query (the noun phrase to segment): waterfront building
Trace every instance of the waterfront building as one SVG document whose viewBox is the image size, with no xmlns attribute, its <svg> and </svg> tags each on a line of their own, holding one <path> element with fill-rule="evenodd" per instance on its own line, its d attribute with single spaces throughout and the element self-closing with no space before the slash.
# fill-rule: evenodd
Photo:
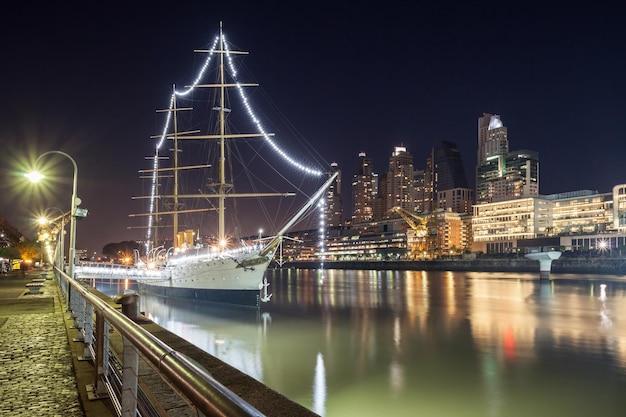
<svg viewBox="0 0 626 417">
<path fill-rule="evenodd" d="M 613 215 L 614 229 L 622 232 L 626 231 L 626 185 L 616 185 L 613 189 Z"/>
<path fill-rule="evenodd" d="M 597 191 L 585 190 L 481 204 L 473 206 L 472 231 L 474 243 L 471 250 L 492 253 L 512 252 L 521 246 L 521 240 L 555 237 L 551 241 L 563 250 L 614 250 L 626 245 L 626 227 L 623 222 L 626 211 L 626 185 L 616 185 L 611 193 L 601 193 Z"/>
<path fill-rule="evenodd" d="M 329 260 L 362 260 L 397 259 L 431 259 L 440 257 L 444 255 L 458 255 L 471 247 L 471 215 L 467 213 L 455 213 L 451 211 L 438 211 L 428 215 L 429 234 L 425 237 L 414 229 L 403 217 L 392 217 L 338 228 L 334 228 L 327 235 L 325 258 Z M 315 251 L 316 238 L 317 234 L 313 232 L 303 235 L 298 235 L 298 243 L 284 243 L 290 247 L 297 247 L 304 252 L 296 258 L 312 260 L 320 255 Z"/>
<path fill-rule="evenodd" d="M 551 219 L 552 202 L 544 197 L 529 197 L 491 203 L 473 205 L 472 230 L 473 242 L 472 251 L 478 252 L 495 253 L 511 252 L 517 246 L 517 240 L 526 239 L 532 239 L 544 234 L 546 229 L 552 226 Z"/>
<path fill-rule="evenodd" d="M 343 236 L 332 239 L 327 242 L 327 259 L 334 261 L 359 260 L 404 259 L 407 250 L 406 233 L 403 231 L 385 231 L 387 232 L 366 233 L 349 236 Z"/>
<path fill-rule="evenodd" d="M 597 191 L 585 190 L 556 194 L 544 196 L 553 202 L 553 210 L 552 229 L 548 231 L 547 235 L 565 235 L 589 233 L 601 233 L 610 231 L 615 228 L 613 222 L 614 214 L 612 209 L 613 203 L 613 193 L 598 193 Z"/>
<path fill-rule="evenodd" d="M 457 255 L 471 249 L 472 243 L 472 217 L 470 213 L 465 213 L 455 212 L 451 210 L 437 210 L 437 227 L 436 240 L 437 256 L 448 255 Z"/>
<path fill-rule="evenodd" d="M 358 223 L 366 222 L 372 220 L 374 215 L 374 199 L 378 190 L 378 178 L 373 171 L 373 159 L 367 156 L 365 152 L 360 152 L 358 156 L 359 165 L 357 171 L 353 176 L 352 187 L 352 202 L 353 206 L 352 213 L 352 223 Z"/>
</svg>

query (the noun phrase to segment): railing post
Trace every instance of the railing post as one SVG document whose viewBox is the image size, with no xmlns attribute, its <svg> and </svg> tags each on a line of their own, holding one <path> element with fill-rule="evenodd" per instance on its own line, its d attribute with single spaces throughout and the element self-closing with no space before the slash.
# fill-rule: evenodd
<svg viewBox="0 0 626 417">
<path fill-rule="evenodd" d="M 93 343 L 93 315 L 94 309 L 93 305 L 85 300 L 85 306 L 86 304 L 84 319 L 83 323 L 84 333 L 84 343 L 83 356 L 78 358 L 80 360 L 93 360 L 90 349 Z"/>
<path fill-rule="evenodd" d="M 122 417 L 135 417 L 137 414 L 137 399 L 138 377 L 138 366 L 139 358 L 138 353 L 130 340 L 123 336 L 123 364 L 122 387 L 122 399 L 121 403 L 122 407 Z"/>
<path fill-rule="evenodd" d="M 77 309 L 76 313 L 74 316 L 74 326 L 77 330 L 77 336 L 72 341 L 79 342 L 84 342 L 84 337 L 82 331 L 84 327 L 85 305 L 87 302 L 84 297 L 75 297 L 78 298 L 75 302 Z"/>
<path fill-rule="evenodd" d="M 95 340 L 94 375 L 94 379 L 93 384 L 86 387 L 90 400 L 93 400 L 106 397 L 108 396 L 105 383 L 108 372 L 108 356 L 106 353 L 108 350 L 108 326 L 101 312 L 97 310 L 95 312 L 96 317 L 95 324 Z"/>
<path fill-rule="evenodd" d="M 76 320 L 78 307 L 77 302 L 78 292 L 76 288 L 68 282 L 68 285 L 70 285 L 69 292 L 70 296 L 69 297 L 69 302 L 68 307 L 71 313 L 71 317 L 75 322 Z"/>
</svg>

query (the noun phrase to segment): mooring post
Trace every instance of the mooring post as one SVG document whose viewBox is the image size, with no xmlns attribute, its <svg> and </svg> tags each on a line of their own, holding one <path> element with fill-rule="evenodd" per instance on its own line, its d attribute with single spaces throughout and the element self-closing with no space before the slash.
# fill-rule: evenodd
<svg viewBox="0 0 626 417">
<path fill-rule="evenodd" d="M 562 252 L 558 251 L 550 251 L 546 252 L 536 252 L 525 254 L 525 258 L 539 261 L 540 268 L 540 280 L 546 280 L 550 277 L 552 261 L 560 258 Z"/>
</svg>

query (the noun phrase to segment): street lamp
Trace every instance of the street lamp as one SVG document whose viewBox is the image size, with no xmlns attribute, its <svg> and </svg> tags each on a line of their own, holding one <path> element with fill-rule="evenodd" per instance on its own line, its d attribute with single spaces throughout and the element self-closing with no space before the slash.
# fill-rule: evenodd
<svg viewBox="0 0 626 417">
<path fill-rule="evenodd" d="M 76 228 L 76 208 L 82 202 L 77 197 L 77 184 L 78 170 L 76 162 L 71 156 L 64 152 L 55 150 L 51 150 L 42 154 L 35 160 L 35 167 L 42 157 L 52 154 L 58 154 L 67 158 L 72 162 L 74 170 L 73 173 L 73 185 L 70 210 L 70 227 L 69 270 L 69 274 L 72 279 L 74 278 L 75 250 Z M 43 178 L 43 175 L 35 171 L 25 175 L 33 182 L 37 182 Z"/>
<path fill-rule="evenodd" d="M 45 214 L 50 210 L 57 210 L 60 214 L 61 224 L 59 234 L 59 241 L 60 245 L 59 247 L 60 253 L 58 265 L 64 272 L 64 238 L 65 216 L 65 212 L 57 207 L 51 207 L 45 210 Z M 44 217 L 38 220 L 42 224 L 49 223 L 50 221 Z M 58 220 L 58 216 L 57 218 L 52 221 Z"/>
</svg>

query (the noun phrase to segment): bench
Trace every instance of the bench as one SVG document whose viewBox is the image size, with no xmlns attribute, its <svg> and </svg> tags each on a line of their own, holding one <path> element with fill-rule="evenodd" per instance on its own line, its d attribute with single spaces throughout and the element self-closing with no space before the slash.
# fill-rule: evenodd
<svg viewBox="0 0 626 417">
<path fill-rule="evenodd" d="M 26 284 L 25 285 L 25 286 L 29 291 L 30 294 L 38 294 L 40 293 L 40 289 L 44 286 L 44 282 L 30 282 Z"/>
</svg>

